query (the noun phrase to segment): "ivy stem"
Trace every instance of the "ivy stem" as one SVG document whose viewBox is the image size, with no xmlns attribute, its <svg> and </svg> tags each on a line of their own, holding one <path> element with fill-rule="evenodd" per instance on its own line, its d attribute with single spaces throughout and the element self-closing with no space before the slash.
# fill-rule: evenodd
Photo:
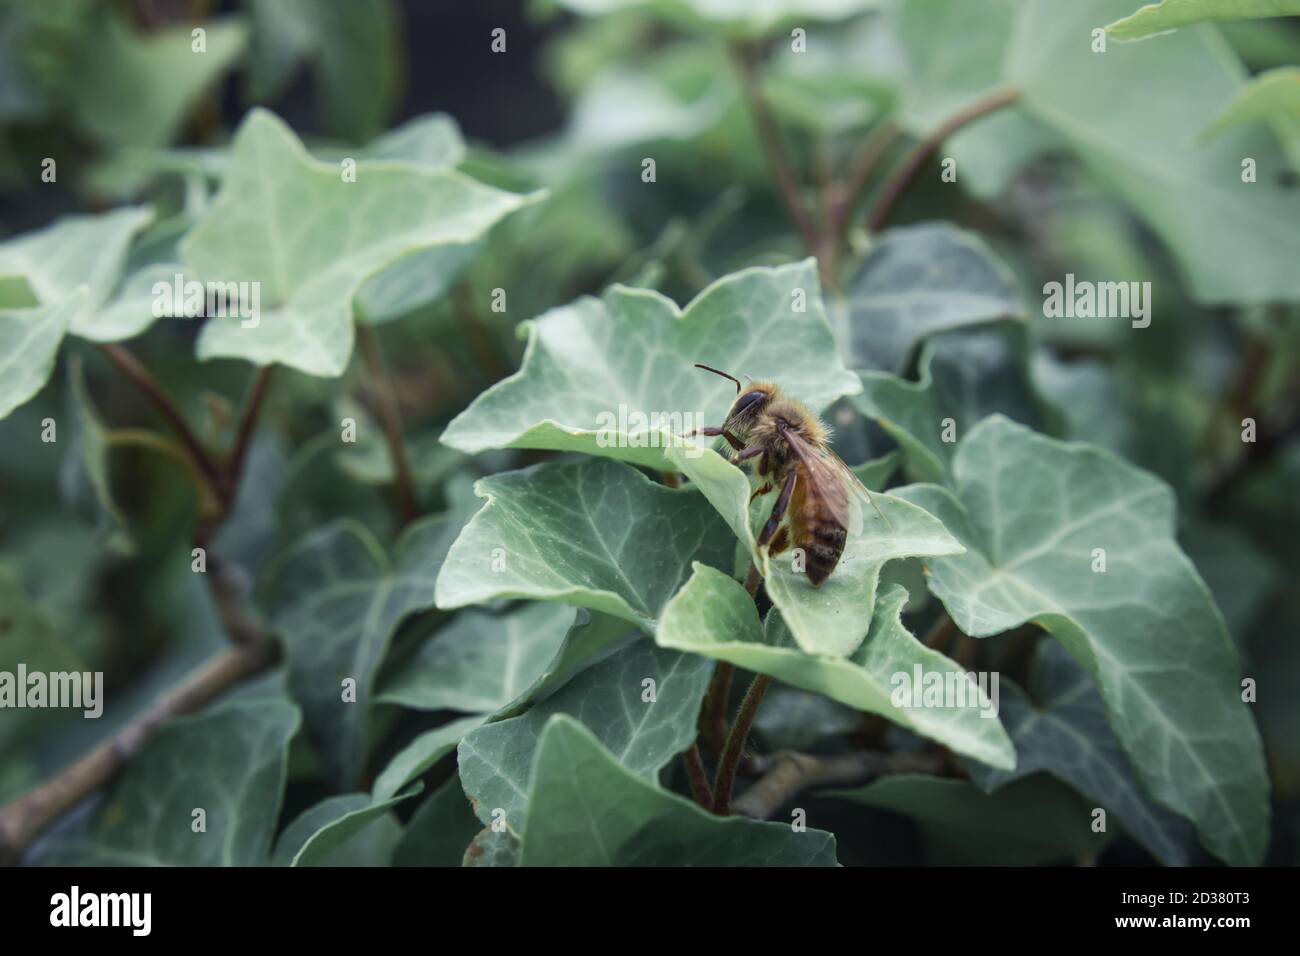
<svg viewBox="0 0 1300 956">
<path fill-rule="evenodd" d="M 705 697 L 701 714 L 700 731 L 711 754 L 715 755 L 720 754 L 724 746 L 727 732 L 726 708 L 735 667 L 727 661 L 719 661 L 715 667 Z"/>
<path fill-rule="evenodd" d="M 233 445 L 226 459 L 225 475 L 229 485 L 229 491 L 232 499 L 242 472 L 259 412 L 270 382 L 273 365 L 259 367 L 253 378 L 243 404 L 242 410 Z"/>
<path fill-rule="evenodd" d="M 403 442 L 400 409 L 395 388 L 383 361 L 376 337 L 370 327 L 364 324 L 357 324 L 357 338 L 368 373 L 377 393 L 377 409 L 395 474 L 395 486 L 399 510 L 403 523 L 409 523 L 420 515 L 415 496 L 413 480 Z"/>
<path fill-rule="evenodd" d="M 713 808 L 713 796 L 707 778 L 698 743 L 692 743 L 689 749 L 681 753 L 692 795 L 698 805 L 710 812 Z"/>
<path fill-rule="evenodd" d="M 53 821 L 107 783 L 139 751 L 153 734 L 175 717 L 199 710 L 226 690 L 273 665 L 279 657 L 278 646 L 260 622 L 248 613 L 244 587 L 236 574 L 214 554 L 209 554 L 206 578 L 219 619 L 233 646 L 204 662 L 123 727 L 38 787 L 0 806 L 0 866 L 17 863 L 33 839 Z M 181 439 L 188 465 L 201 473 L 213 493 L 221 496 L 214 520 L 196 520 L 193 541 L 204 548 L 215 525 L 225 518 L 242 472 L 245 452 L 269 380 L 270 367 L 260 369 L 249 391 L 235 442 L 224 469 L 219 469 L 201 445 L 174 404 L 135 356 L 122 346 L 108 343 L 100 347 L 120 372 L 132 381 L 166 418 Z M 166 439 L 151 440 L 132 430 L 114 432 L 109 442 L 147 446 L 169 453 Z"/>
<path fill-rule="evenodd" d="M 158 728 L 177 716 L 196 711 L 239 681 L 268 667 L 277 657 L 276 647 L 271 640 L 239 645 L 208 660 L 110 738 L 102 742 L 47 782 L 0 807 L 0 866 L 16 863 L 33 838 L 51 822 L 104 784 L 133 756 Z"/>
<path fill-rule="evenodd" d="M 152 375 L 128 349 L 116 343 L 102 343 L 100 349 L 118 370 L 135 385 L 167 421 L 193 460 L 196 467 L 224 505 L 229 501 L 230 491 L 226 477 L 200 442 L 178 408 Z"/>
<path fill-rule="evenodd" d="M 827 248 L 834 249 L 847 240 L 848 228 L 861 195 L 872 173 L 901 134 L 901 129 L 891 120 L 887 119 L 882 121 L 869 133 L 857 158 L 846 174 L 828 210 L 828 219 L 826 230 L 830 235 Z"/>
<path fill-rule="evenodd" d="M 730 45 L 730 52 L 736 67 L 742 89 L 759 141 L 785 207 L 809 254 L 816 255 L 819 250 L 818 232 L 801 198 L 798 182 L 776 124 L 762 90 L 755 48 L 751 45 L 737 42 Z"/>
<path fill-rule="evenodd" d="M 729 815 L 734 784 L 743 749 L 759 707 L 772 677 L 758 673 L 748 688 L 727 739 L 719 764 L 714 786 L 714 813 L 721 816 Z"/>
<path fill-rule="evenodd" d="M 1012 87 L 1002 87 L 987 94 L 951 116 L 916 145 L 900 163 L 883 185 L 868 217 L 868 229 L 873 233 L 878 232 L 889 218 L 897 202 L 915 175 L 941 144 L 958 130 L 979 118 L 1011 104 L 1017 99 L 1019 91 Z"/>
</svg>

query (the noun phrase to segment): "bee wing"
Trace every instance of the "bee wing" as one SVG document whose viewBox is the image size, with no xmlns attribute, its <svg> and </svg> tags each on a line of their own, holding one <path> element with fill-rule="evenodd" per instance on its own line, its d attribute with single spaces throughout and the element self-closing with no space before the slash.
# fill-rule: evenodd
<svg viewBox="0 0 1300 956">
<path fill-rule="evenodd" d="M 851 534 L 859 534 L 862 529 L 862 502 L 869 503 L 878 516 L 888 524 L 888 519 L 876 504 L 870 492 L 838 455 L 828 447 L 815 445 L 792 430 L 783 430 L 783 434 L 803 468 L 805 476 L 837 522 Z"/>
</svg>

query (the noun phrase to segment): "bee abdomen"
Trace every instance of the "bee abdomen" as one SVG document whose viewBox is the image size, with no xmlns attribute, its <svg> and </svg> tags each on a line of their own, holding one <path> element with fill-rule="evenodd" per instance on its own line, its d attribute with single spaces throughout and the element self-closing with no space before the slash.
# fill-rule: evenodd
<svg viewBox="0 0 1300 956">
<path fill-rule="evenodd" d="M 813 586 L 818 586 L 830 575 L 838 563 L 843 552 L 847 535 L 844 528 L 833 522 L 823 522 L 808 525 L 802 540 L 798 544 L 805 552 L 805 571 Z"/>
</svg>

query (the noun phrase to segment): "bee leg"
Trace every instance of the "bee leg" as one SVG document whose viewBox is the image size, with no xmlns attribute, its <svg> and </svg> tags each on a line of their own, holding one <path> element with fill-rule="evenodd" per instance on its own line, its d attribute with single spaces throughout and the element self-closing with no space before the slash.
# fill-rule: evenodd
<svg viewBox="0 0 1300 956">
<path fill-rule="evenodd" d="M 772 490 L 772 485 L 769 483 L 764 483 L 753 491 L 749 500 L 751 504 L 756 498 L 766 494 Z"/>
<path fill-rule="evenodd" d="M 739 466 L 742 463 L 763 454 L 764 448 L 760 446 L 752 446 L 739 451 L 732 460 L 732 464 Z"/>
<path fill-rule="evenodd" d="M 724 437 L 734 450 L 739 451 L 744 450 L 744 444 L 735 436 L 724 428 L 712 427 L 705 427 L 697 430 L 694 429 L 684 434 L 682 437 L 694 437 L 697 433 L 706 437 Z"/>
<path fill-rule="evenodd" d="M 791 468 L 786 478 L 781 492 L 757 541 L 758 547 L 763 547 L 772 539 L 786 510 L 795 485 L 797 474 L 795 470 Z"/>
</svg>

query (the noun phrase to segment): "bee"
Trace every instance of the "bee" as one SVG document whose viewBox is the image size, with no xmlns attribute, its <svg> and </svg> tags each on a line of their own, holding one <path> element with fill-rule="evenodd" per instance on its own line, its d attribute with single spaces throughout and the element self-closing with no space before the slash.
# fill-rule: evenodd
<svg viewBox="0 0 1300 956">
<path fill-rule="evenodd" d="M 769 555 L 777 555 L 792 545 L 804 552 L 806 574 L 813 588 L 822 584 L 832 573 L 842 557 L 849 532 L 857 535 L 862 529 L 862 500 L 868 502 L 887 526 L 889 522 L 868 491 L 829 445 L 830 430 L 812 411 L 771 382 L 753 381 L 746 386 L 729 373 L 699 363 L 695 366 L 735 382 L 738 393 L 722 426 L 699 429 L 699 435 L 724 438 L 735 452 L 732 463 L 739 466 L 752 461 L 761 482 L 750 497 L 751 501 L 779 486 L 780 493 L 757 539 L 758 548 L 766 548 Z M 782 520 L 788 513 L 789 521 L 783 527 Z"/>
</svg>

